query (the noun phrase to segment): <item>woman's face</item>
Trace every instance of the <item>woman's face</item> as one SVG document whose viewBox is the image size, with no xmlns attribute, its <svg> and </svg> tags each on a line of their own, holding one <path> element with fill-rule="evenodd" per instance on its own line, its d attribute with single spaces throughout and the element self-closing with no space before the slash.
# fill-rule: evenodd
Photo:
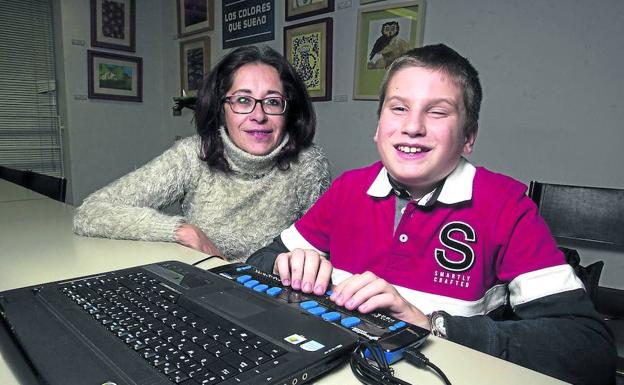
<svg viewBox="0 0 624 385">
<path fill-rule="evenodd" d="M 225 123 L 228 135 L 237 147 L 253 155 L 267 155 L 280 144 L 283 134 L 286 119 L 285 115 L 272 115 L 265 113 L 260 102 L 255 104 L 252 112 L 246 114 L 234 112 L 233 105 L 224 101 Z M 283 87 L 277 70 L 271 66 L 259 63 L 250 63 L 241 67 L 234 73 L 232 86 L 225 95 L 233 101 L 237 100 L 252 104 L 255 100 L 244 98 L 249 97 L 259 100 L 269 98 L 277 98 L 269 100 L 265 104 L 285 99 Z M 268 112 L 270 106 L 265 106 Z"/>
</svg>

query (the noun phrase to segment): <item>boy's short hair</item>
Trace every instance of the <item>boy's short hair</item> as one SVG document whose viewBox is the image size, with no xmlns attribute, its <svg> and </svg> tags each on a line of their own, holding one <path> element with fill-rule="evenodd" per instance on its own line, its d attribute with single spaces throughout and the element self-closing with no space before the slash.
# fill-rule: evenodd
<svg viewBox="0 0 624 385">
<path fill-rule="evenodd" d="M 377 114 L 380 116 L 386 94 L 388 83 L 395 73 L 401 69 L 407 67 L 423 67 L 428 69 L 441 71 L 449 75 L 457 84 L 462 89 L 464 104 L 467 114 L 467 121 L 464 130 L 465 135 L 476 133 L 478 126 L 479 113 L 482 99 L 482 90 L 477 71 L 468 60 L 451 48 L 443 44 L 425 46 L 409 50 L 394 61 L 387 70 L 382 83 Z"/>
</svg>

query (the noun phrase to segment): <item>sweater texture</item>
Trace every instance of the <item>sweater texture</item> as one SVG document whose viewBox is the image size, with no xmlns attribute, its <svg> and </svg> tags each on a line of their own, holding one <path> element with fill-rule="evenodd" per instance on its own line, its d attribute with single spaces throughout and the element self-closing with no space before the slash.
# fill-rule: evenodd
<svg viewBox="0 0 624 385">
<path fill-rule="evenodd" d="M 220 132 L 224 147 L 224 154 L 232 170 L 229 174 L 211 168 L 199 158 L 201 142 L 197 135 L 180 140 L 169 149 L 142 167 L 126 175 L 88 196 L 76 211 L 74 218 L 74 231 L 80 235 L 133 240 L 176 242 L 175 233 L 180 224 L 187 223 L 196 225 L 212 240 L 228 261 L 243 261 L 254 251 L 266 245 L 284 229 L 304 214 L 307 210 L 328 187 L 330 182 L 329 168 L 326 156 L 320 147 L 313 145 L 301 151 L 297 161 L 292 162 L 288 170 L 280 170 L 274 161 L 288 139 L 285 137 L 277 148 L 267 155 L 261 156 L 252 155 L 238 148 L 221 128 Z M 167 214 L 161 210 L 178 202 L 180 207 L 178 215 Z"/>
</svg>

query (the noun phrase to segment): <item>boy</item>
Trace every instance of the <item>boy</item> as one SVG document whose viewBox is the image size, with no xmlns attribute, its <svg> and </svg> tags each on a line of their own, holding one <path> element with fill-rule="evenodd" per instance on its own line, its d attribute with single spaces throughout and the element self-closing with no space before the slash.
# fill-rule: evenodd
<svg viewBox="0 0 624 385">
<path fill-rule="evenodd" d="M 382 162 L 343 174 L 302 218 L 285 231 L 270 245 L 251 256 L 247 262 L 280 275 L 283 284 L 307 292 L 323 294 L 332 280 L 335 285 L 331 299 L 338 305 L 365 313 L 379 308 L 400 319 L 431 330 L 433 334 L 573 383 L 608 383 L 613 381 L 615 354 L 611 336 L 600 320 L 580 281 L 565 261 L 532 201 L 525 194 L 525 186 L 510 178 L 470 164 L 463 156 L 472 152 L 476 137 L 482 92 L 477 72 L 468 61 L 446 45 L 434 45 L 411 50 L 396 60 L 389 68 L 383 83 L 378 111 L 379 123 L 374 137 Z"/>
</svg>

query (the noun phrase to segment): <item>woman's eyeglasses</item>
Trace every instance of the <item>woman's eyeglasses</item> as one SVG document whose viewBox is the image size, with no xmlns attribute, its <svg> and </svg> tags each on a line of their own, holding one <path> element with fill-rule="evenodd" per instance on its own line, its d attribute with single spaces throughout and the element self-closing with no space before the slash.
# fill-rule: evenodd
<svg viewBox="0 0 624 385">
<path fill-rule="evenodd" d="M 250 96 L 236 95 L 228 96 L 223 99 L 224 102 L 229 104 L 233 112 L 239 114 L 248 114 L 254 111 L 257 104 L 260 103 L 261 107 L 265 114 L 270 115 L 281 115 L 285 113 L 287 104 L 287 99 L 280 97 L 269 97 L 262 99 L 257 99 Z"/>
</svg>

